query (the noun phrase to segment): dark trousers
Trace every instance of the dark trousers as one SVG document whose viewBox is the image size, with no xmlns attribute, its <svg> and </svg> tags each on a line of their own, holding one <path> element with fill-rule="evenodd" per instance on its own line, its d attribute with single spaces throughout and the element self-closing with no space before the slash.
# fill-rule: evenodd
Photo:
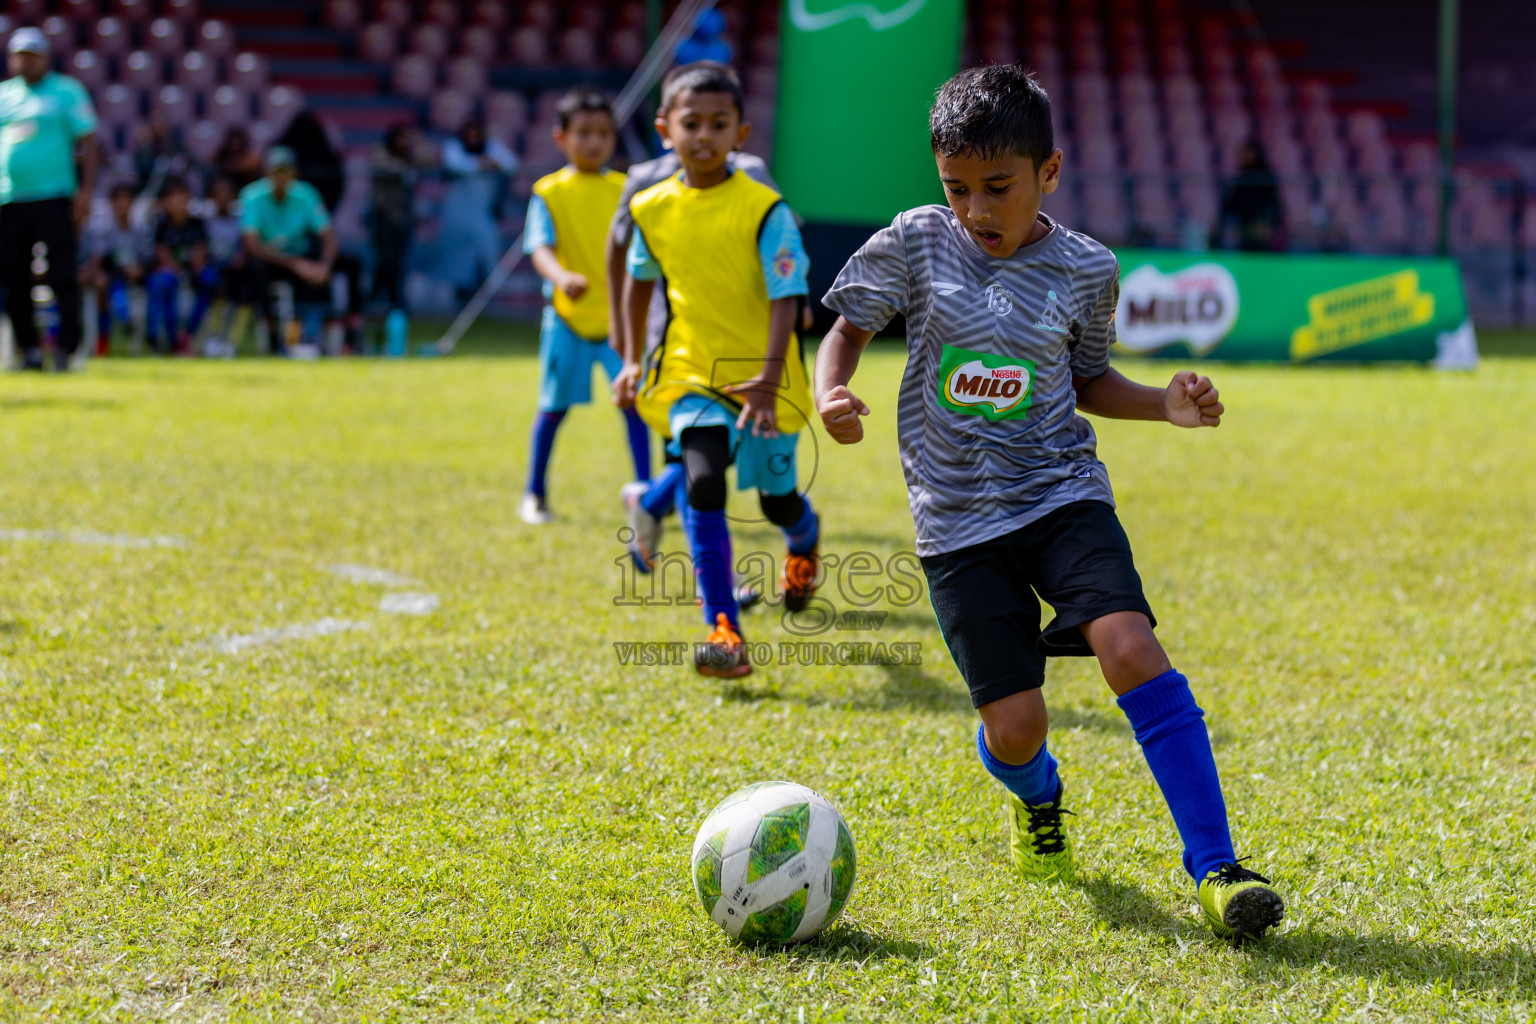
<svg viewBox="0 0 1536 1024">
<path fill-rule="evenodd" d="M 48 269 L 43 279 L 53 290 L 59 307 L 58 352 L 66 357 L 74 353 L 81 339 L 81 316 L 80 293 L 77 271 L 77 239 L 72 200 L 68 197 L 0 205 L 0 286 L 5 292 L 5 309 L 10 318 L 17 348 L 24 354 L 40 348 L 32 294 L 33 278 L 32 269 L 33 249 L 39 242 L 46 246 Z"/>
</svg>

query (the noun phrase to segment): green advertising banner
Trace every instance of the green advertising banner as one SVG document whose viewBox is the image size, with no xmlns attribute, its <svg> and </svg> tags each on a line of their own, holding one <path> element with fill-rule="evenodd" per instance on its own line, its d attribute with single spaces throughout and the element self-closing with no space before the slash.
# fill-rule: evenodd
<svg viewBox="0 0 1536 1024">
<path fill-rule="evenodd" d="M 1415 361 L 1462 367 L 1476 362 L 1476 347 L 1459 270 L 1454 260 L 1314 255 L 1179 252 L 1116 250 L 1121 266 L 1120 297 L 1116 312 L 1117 353 L 1128 355 L 1212 358 L 1243 361 Z"/>
<path fill-rule="evenodd" d="M 936 89 L 958 69 L 964 8 L 961 0 L 786 0 L 781 23 L 781 56 L 773 167 L 774 177 L 792 207 L 806 220 L 834 224 L 885 225 L 901 210 L 941 199 L 928 139 L 927 116 Z"/>
</svg>

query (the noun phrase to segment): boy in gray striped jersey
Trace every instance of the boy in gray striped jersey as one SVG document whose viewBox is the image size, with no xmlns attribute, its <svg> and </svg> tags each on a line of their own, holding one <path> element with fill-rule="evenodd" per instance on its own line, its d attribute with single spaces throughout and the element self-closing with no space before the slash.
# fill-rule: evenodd
<svg viewBox="0 0 1536 1024">
<path fill-rule="evenodd" d="M 1118 291 L 1118 262 L 1106 247 L 1041 215 L 1041 198 L 1059 185 L 1063 155 L 1054 146 L 1048 97 L 1023 68 L 992 65 L 961 72 L 942 87 L 930 115 L 931 142 L 949 204 L 904 211 L 852 257 L 823 301 L 841 316 L 818 350 L 814 389 L 818 411 L 831 437 L 843 444 L 860 441 L 869 407 L 847 388 L 864 345 L 899 312 L 907 317 L 909 358 L 897 400 L 899 446 L 922 560 L 938 622 L 981 718 L 976 747 L 984 767 L 1005 786 L 1013 865 L 1026 881 L 1068 881 L 1074 873 L 1071 846 L 1062 828 L 1063 789 L 1046 743 L 1047 713 L 1041 690 L 1047 656 L 1094 655 L 1128 719 L 1177 826 L 1202 910 L 1217 936 L 1234 939 L 1259 935 L 1282 920 L 1284 903 L 1266 879 L 1236 863 L 1218 774 L 1200 708 L 1153 633 L 1154 625 L 1091 426 L 1077 411 L 1114 418 L 1160 420 L 1186 427 L 1217 426 L 1224 410 L 1209 379 L 1180 371 L 1165 389 L 1134 384 L 1108 365 Z M 1039 597 L 1051 604 L 1057 617 L 1041 631 Z"/>
</svg>

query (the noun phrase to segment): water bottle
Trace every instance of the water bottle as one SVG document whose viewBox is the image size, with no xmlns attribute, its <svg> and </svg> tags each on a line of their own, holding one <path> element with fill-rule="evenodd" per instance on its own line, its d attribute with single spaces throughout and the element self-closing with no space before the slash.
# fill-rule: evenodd
<svg viewBox="0 0 1536 1024">
<path fill-rule="evenodd" d="M 407 315 L 403 310 L 396 308 L 388 313 L 385 323 L 385 356 L 392 358 L 402 358 L 408 354 L 408 344 L 409 324 Z"/>
</svg>

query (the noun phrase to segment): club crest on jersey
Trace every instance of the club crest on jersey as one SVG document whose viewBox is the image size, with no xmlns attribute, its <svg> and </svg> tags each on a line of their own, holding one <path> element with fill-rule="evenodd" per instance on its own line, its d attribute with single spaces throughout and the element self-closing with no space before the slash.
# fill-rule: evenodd
<svg viewBox="0 0 1536 1024">
<path fill-rule="evenodd" d="M 992 422 L 1026 417 L 1032 402 L 1035 362 L 945 345 L 943 351 L 938 382 L 938 401 L 940 406 L 954 413 L 982 416 Z"/>
<path fill-rule="evenodd" d="M 1059 333 L 1070 333 L 1070 325 L 1065 315 L 1061 309 L 1058 297 L 1054 290 L 1048 290 L 1046 305 L 1041 315 L 1033 326 L 1037 328 Z"/>
<path fill-rule="evenodd" d="M 999 285 L 991 285 L 986 289 L 986 293 L 989 311 L 998 316 L 1005 316 L 1012 312 L 1013 306 L 1013 300 L 1011 294 Z"/>
<path fill-rule="evenodd" d="M 797 263 L 794 255 L 786 248 L 781 248 L 774 258 L 774 269 L 777 276 L 781 278 L 789 278 L 795 271 Z"/>
</svg>

